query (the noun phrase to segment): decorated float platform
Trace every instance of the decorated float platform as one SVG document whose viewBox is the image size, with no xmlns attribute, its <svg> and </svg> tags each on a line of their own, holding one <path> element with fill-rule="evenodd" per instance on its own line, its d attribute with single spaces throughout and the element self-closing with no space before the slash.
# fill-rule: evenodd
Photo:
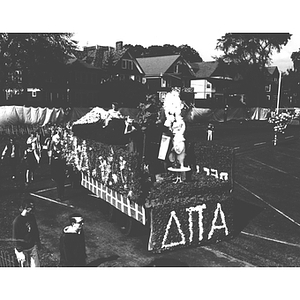
<svg viewBox="0 0 300 300">
<path fill-rule="evenodd" d="M 148 243 L 148 250 L 155 253 L 186 247 L 203 245 L 220 242 L 231 237 L 234 231 L 233 199 L 232 195 L 233 187 L 234 150 L 232 148 L 210 143 L 193 142 L 185 141 L 186 149 L 185 161 L 186 165 L 180 172 L 178 167 L 165 160 L 159 159 L 161 148 L 161 130 L 156 130 L 157 138 L 147 138 L 147 133 L 143 133 L 144 148 L 151 149 L 151 155 L 147 155 L 147 151 L 138 152 L 139 147 L 131 147 L 130 142 L 124 143 L 122 139 L 115 138 L 123 143 L 108 144 L 101 140 L 101 136 L 105 138 L 111 134 L 110 129 L 102 136 L 97 132 L 93 132 L 96 137 L 92 139 L 93 133 L 89 131 L 89 138 L 86 138 L 84 133 L 86 126 L 92 121 L 82 124 L 80 119 L 73 127 L 64 132 L 64 155 L 67 163 L 73 170 L 81 175 L 81 185 L 89 190 L 102 200 L 127 216 L 130 220 L 134 220 L 150 228 Z M 94 123 L 101 124 L 102 122 L 98 120 Z M 118 135 L 118 131 L 114 131 L 114 135 Z M 180 181 L 178 181 L 178 174 L 180 174 Z M 166 150 L 170 151 L 171 146 Z"/>
</svg>

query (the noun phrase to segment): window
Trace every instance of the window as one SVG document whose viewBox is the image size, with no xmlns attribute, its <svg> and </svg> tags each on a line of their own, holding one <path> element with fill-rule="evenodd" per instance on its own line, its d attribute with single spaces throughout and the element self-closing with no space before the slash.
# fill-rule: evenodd
<svg viewBox="0 0 300 300">
<path fill-rule="evenodd" d="M 271 92 L 271 84 L 265 86 L 265 91 L 267 92 Z"/>
<path fill-rule="evenodd" d="M 207 84 L 207 89 L 210 89 L 211 87 L 211 86 L 208 82 Z"/>
<path fill-rule="evenodd" d="M 161 78 L 161 87 L 166 87 L 166 80 L 163 78 Z"/>
<path fill-rule="evenodd" d="M 174 67 L 174 73 L 179 73 L 179 66 L 177 63 Z"/>
<path fill-rule="evenodd" d="M 37 97 L 37 92 L 36 91 L 32 91 L 32 97 L 35 98 Z"/>
<path fill-rule="evenodd" d="M 266 98 L 269 102 L 271 99 L 270 95 L 266 95 Z"/>
<path fill-rule="evenodd" d="M 124 59 L 122 61 L 122 69 L 134 70 L 133 69 L 133 62 L 132 60 Z"/>
</svg>

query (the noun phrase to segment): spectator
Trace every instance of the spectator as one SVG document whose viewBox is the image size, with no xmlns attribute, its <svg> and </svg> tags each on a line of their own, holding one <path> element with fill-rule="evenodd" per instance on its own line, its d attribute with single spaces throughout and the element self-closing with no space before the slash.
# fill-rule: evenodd
<svg viewBox="0 0 300 300">
<path fill-rule="evenodd" d="M 50 158 L 52 154 L 51 151 L 51 145 L 52 137 L 50 133 L 45 139 L 43 143 L 42 150 L 41 160 L 44 162 L 42 163 L 46 163 L 50 164 Z"/>
<path fill-rule="evenodd" d="M 51 176 L 54 181 L 55 181 L 57 188 L 57 192 L 58 200 L 64 200 L 64 188 L 66 173 L 66 169 L 65 162 L 62 156 L 62 147 L 59 141 L 57 142 L 59 143 L 53 143 L 52 148 L 52 154 L 50 167 L 51 169 Z"/>
<path fill-rule="evenodd" d="M 86 260 L 87 254 L 86 256 L 85 238 L 83 228 L 84 220 L 81 214 L 74 213 L 70 217 L 70 225 L 65 227 L 62 234 L 60 238 L 59 251 L 60 249 L 60 266 L 65 267 L 75 267 L 86 266 Z"/>
<path fill-rule="evenodd" d="M 9 142 L 4 148 L 4 149 L 2 153 L 1 160 L 4 160 L 4 158 L 8 158 L 6 159 L 8 160 L 11 172 L 11 178 L 14 179 L 16 178 L 16 173 L 19 156 L 19 147 L 18 147 L 12 137 L 11 139 L 10 137 Z"/>
<path fill-rule="evenodd" d="M 207 139 L 208 141 L 212 141 L 213 139 L 213 134 L 214 128 L 213 124 L 209 123 L 207 129 Z"/>
<path fill-rule="evenodd" d="M 31 144 L 32 145 L 32 149 L 35 149 L 37 145 L 37 138 L 35 134 L 35 132 L 31 132 L 29 137 L 28 138 L 26 142 L 27 145 Z"/>
<path fill-rule="evenodd" d="M 34 180 L 34 175 L 39 163 L 39 159 L 40 159 L 37 153 L 36 149 L 32 149 L 33 145 L 34 144 L 30 143 L 28 144 L 27 145 L 27 149 L 26 149 L 24 154 L 25 168 L 25 186 L 26 186 L 31 182 Z"/>
<path fill-rule="evenodd" d="M 38 247 L 40 250 L 41 246 L 39 232 L 36 220 L 34 213 L 35 207 L 34 202 L 28 199 L 25 199 L 22 204 L 20 209 L 21 213 L 14 219 L 13 224 L 13 239 L 15 243 L 15 253 L 18 261 L 22 267 L 40 267 L 40 264 L 38 256 Z"/>
</svg>

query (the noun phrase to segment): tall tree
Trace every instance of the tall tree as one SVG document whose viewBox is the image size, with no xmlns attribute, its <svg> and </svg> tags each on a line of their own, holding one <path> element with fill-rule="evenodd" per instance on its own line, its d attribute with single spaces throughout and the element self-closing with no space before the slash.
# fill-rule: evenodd
<svg viewBox="0 0 300 300">
<path fill-rule="evenodd" d="M 194 49 L 186 44 L 179 46 L 178 50 L 182 57 L 187 61 L 192 63 L 193 62 L 201 62 L 203 61 L 199 53 Z"/>
<path fill-rule="evenodd" d="M 246 63 L 249 64 L 257 64 L 260 68 L 270 65 L 271 61 L 271 56 L 275 50 L 278 52 L 287 44 L 291 37 L 291 34 L 287 33 L 227 33 L 223 36 L 217 40 L 217 44 L 216 49 L 220 50 L 224 52 L 224 55 L 220 57 L 226 62 L 232 62 L 238 64 Z"/>
<path fill-rule="evenodd" d="M 34 77 L 40 79 L 45 73 L 45 69 L 54 67 L 62 64 L 77 48 L 77 42 L 72 39 L 73 34 L 69 33 L 0 33 L 0 68 L 1 72 L 0 77 L 0 87 L 2 91 L 10 85 L 8 79 L 11 73 L 17 70 L 21 70 L 24 76 L 29 73 Z"/>
<path fill-rule="evenodd" d="M 246 93 L 246 101 L 248 106 L 267 106 L 264 89 L 265 85 L 265 67 L 269 66 L 272 61 L 271 57 L 274 51 L 280 52 L 281 48 L 286 45 L 291 37 L 291 34 L 287 33 L 227 33 L 219 39 L 218 38 L 216 49 L 223 51 L 224 55 L 218 57 L 230 66 L 230 69 L 235 71 L 234 78 L 239 80 L 242 93 Z"/>
<path fill-rule="evenodd" d="M 294 66 L 294 70 L 298 72 L 300 72 L 300 48 L 299 51 L 296 51 L 292 53 L 291 58 Z"/>
</svg>

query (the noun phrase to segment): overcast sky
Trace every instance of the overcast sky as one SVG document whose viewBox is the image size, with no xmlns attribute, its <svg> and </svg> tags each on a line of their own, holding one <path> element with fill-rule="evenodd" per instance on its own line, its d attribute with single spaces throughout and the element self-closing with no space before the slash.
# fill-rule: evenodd
<svg viewBox="0 0 300 300">
<path fill-rule="evenodd" d="M 75 32 L 74 39 L 78 40 L 81 46 L 94 45 L 115 46 L 116 41 L 121 41 L 125 44 L 139 44 L 145 47 L 155 45 L 172 44 L 176 46 L 187 44 L 198 51 L 204 61 L 210 61 L 214 55 L 221 55 L 222 53 L 215 50 L 217 39 L 222 37 L 226 32 L 288 32 L 293 34 L 292 38 L 279 54 L 273 54 L 273 65 L 277 65 L 282 71 L 292 67 L 291 53 L 300 49 L 300 27 L 298 21 L 297 8 L 292 0 L 286 0 L 280 3 L 260 0 L 253 0 L 246 2 L 238 0 L 227 1 L 223 0 L 207 1 L 195 0 L 173 1 L 159 0 L 143 1 L 139 0 L 87 1 L 53 0 L 47 4 L 32 0 L 24 1 L 17 0 L 12 4 L 4 3 L 1 10 L 6 13 L 1 16 L 0 23 L 2 31 L 43 32 Z M 19 9 L 14 9 L 13 19 L 10 12 L 12 7 Z"/>
</svg>

